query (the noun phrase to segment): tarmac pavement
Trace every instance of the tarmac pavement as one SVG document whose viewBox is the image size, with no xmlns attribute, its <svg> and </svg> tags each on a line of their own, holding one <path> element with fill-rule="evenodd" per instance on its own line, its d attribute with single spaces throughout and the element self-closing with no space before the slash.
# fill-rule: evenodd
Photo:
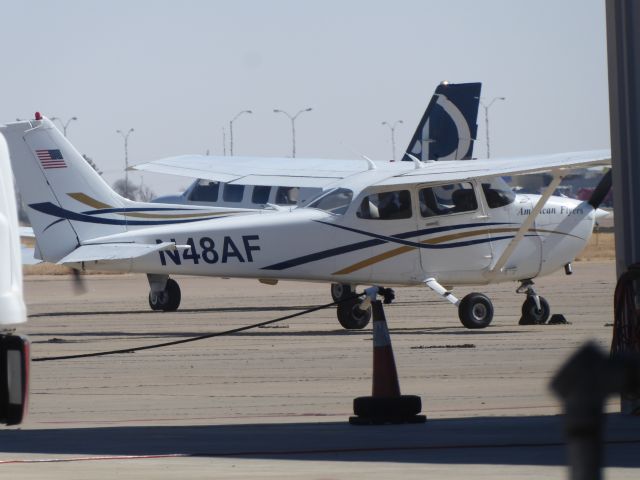
<svg viewBox="0 0 640 480">
<path fill-rule="evenodd" d="M 20 429 L 0 429 L 0 478 L 112 478 L 116 473 L 127 478 L 444 478 L 567 478 L 561 407 L 547 388 L 551 377 L 577 347 L 590 338 L 606 350 L 611 340 L 615 278 L 613 262 L 579 262 L 570 278 L 560 272 L 536 282 L 539 293 L 547 298 L 554 313 L 564 313 L 570 325 L 518 326 L 519 312 L 524 296 L 515 294 L 516 283 L 474 288 L 492 297 L 496 312 L 490 328 L 472 331 L 460 326 L 455 308 L 424 288 L 397 288 L 395 304 L 385 307 L 403 393 L 421 395 L 427 422 L 421 425 L 349 426 L 353 397 L 371 394 L 371 330 L 343 331 L 332 308 L 239 334 L 153 350 L 76 360 L 42 361 L 32 363 L 30 415 Z M 180 311 L 173 313 L 151 312 L 147 306 L 147 280 L 141 275 L 93 275 L 85 277 L 89 292 L 74 296 L 69 277 L 26 277 L 25 286 L 30 319 L 24 331 L 31 338 L 33 358 L 127 348 L 180 339 L 260 322 L 330 301 L 328 285 L 288 282 L 269 287 L 252 280 L 176 277 L 184 294 Z M 605 450 L 606 479 L 639 478 L 640 419 L 610 413 L 607 419 Z M 607 404 L 608 412 L 618 412 L 618 400 L 612 397 Z M 459 298 L 473 289 L 455 289 Z"/>
</svg>

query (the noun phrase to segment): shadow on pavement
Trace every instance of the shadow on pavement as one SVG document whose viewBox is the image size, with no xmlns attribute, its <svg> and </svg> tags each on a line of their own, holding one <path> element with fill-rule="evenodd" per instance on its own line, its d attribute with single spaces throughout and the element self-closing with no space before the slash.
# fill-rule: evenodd
<svg viewBox="0 0 640 480">
<path fill-rule="evenodd" d="M 562 466 L 567 462 L 562 434 L 562 416 L 533 416 L 529 417 L 483 417 L 428 420 L 424 425 L 350 426 L 347 422 L 189 426 L 130 426 L 50 429 L 0 430 L 0 462 L 21 459 L 21 454 L 33 455 L 110 456 L 166 455 L 177 454 L 188 456 L 253 458 L 262 459 L 367 462 L 395 462 L 437 464 L 476 464 Z M 605 438 L 605 465 L 609 467 L 640 467 L 640 457 L 637 453 L 640 446 L 640 419 L 608 414 Z"/>
</svg>

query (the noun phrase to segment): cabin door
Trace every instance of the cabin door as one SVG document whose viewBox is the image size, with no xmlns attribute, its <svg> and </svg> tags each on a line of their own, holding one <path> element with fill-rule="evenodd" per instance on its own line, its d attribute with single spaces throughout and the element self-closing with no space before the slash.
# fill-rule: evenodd
<svg viewBox="0 0 640 480">
<path fill-rule="evenodd" d="M 472 181 L 433 186 L 417 186 L 418 213 L 417 217 L 421 244 L 420 255 L 422 268 L 427 277 L 433 277 L 442 283 L 475 283 L 481 281 L 483 272 L 490 266 L 493 257 L 490 234 L 488 228 L 488 217 L 483 210 Z"/>
</svg>

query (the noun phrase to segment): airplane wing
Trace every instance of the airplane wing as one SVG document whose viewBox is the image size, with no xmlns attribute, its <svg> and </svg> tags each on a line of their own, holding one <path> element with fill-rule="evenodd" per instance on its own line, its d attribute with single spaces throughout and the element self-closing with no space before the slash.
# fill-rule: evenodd
<svg viewBox="0 0 640 480">
<path fill-rule="evenodd" d="M 212 180 L 233 184 L 279 186 L 324 187 L 338 180 L 370 168 L 369 161 L 362 159 L 350 160 L 277 157 L 211 156 L 195 155 L 182 155 L 184 156 L 171 157 L 133 166 L 130 169 Z"/>
<path fill-rule="evenodd" d="M 157 244 L 114 243 L 94 244 L 81 245 L 56 263 L 63 264 L 78 263 L 92 261 L 116 261 L 127 260 L 143 256 L 150 253 L 160 251 L 190 248 L 187 246 L 178 246 L 172 242 L 165 242 Z"/>
<path fill-rule="evenodd" d="M 418 183 L 423 184 L 434 184 L 488 178 L 511 175 L 522 175 L 555 171 L 559 172 L 610 164 L 611 160 L 611 152 L 607 150 L 588 151 L 497 159 L 489 159 L 462 161 L 431 162 L 416 166 L 412 170 L 392 175 L 375 183 L 377 185 L 398 185 Z"/>
<path fill-rule="evenodd" d="M 172 157 L 134 166 L 133 169 L 227 182 L 232 184 L 318 187 L 323 188 L 341 179 L 375 168 L 380 176 L 374 185 L 399 185 L 415 183 L 431 184 L 462 181 L 477 178 L 487 178 L 499 176 L 539 173 L 555 170 L 571 170 L 609 164 L 611 155 L 609 150 L 588 151 L 497 159 L 465 160 L 441 162 L 375 162 L 364 160 L 311 159 L 297 158 L 241 157 L 186 156 Z"/>
</svg>

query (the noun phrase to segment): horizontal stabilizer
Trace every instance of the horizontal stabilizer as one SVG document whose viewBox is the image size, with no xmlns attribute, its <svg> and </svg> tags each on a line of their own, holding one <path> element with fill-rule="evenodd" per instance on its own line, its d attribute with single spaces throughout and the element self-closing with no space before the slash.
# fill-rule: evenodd
<svg viewBox="0 0 640 480">
<path fill-rule="evenodd" d="M 91 245 L 83 245 L 77 248 L 72 252 L 56 263 L 61 264 L 65 264 L 86 262 L 93 261 L 115 261 L 128 260 L 146 255 L 153 252 L 189 248 L 189 246 L 178 246 L 172 242 L 162 242 L 164 243 L 152 244 L 118 243 L 95 244 Z"/>
<path fill-rule="evenodd" d="M 34 252 L 35 254 L 34 248 L 21 245 L 21 261 L 22 265 L 35 265 L 43 262 L 42 260 L 35 258 Z"/>
</svg>

